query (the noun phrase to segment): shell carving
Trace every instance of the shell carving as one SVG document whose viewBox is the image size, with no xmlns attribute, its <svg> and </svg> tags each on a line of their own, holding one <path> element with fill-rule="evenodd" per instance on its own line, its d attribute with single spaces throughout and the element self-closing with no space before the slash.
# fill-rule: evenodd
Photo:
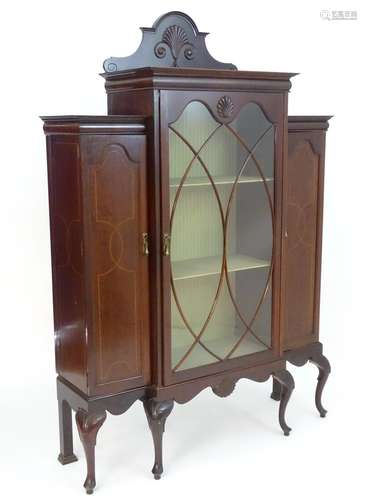
<svg viewBox="0 0 367 500">
<path fill-rule="evenodd" d="M 222 96 L 219 100 L 217 104 L 217 111 L 219 116 L 223 118 L 227 118 L 231 116 L 234 110 L 234 105 L 230 97 L 226 96 Z"/>
<path fill-rule="evenodd" d="M 167 28 L 164 33 L 162 38 L 162 42 L 166 43 L 171 50 L 172 54 L 175 59 L 177 58 L 184 45 L 188 43 L 188 38 L 186 32 L 180 26 L 174 25 Z"/>
<path fill-rule="evenodd" d="M 219 384 L 213 387 L 212 386 L 212 390 L 217 396 L 222 397 L 226 397 L 230 395 L 234 390 L 236 385 L 235 381 L 227 379 L 223 379 Z"/>
<path fill-rule="evenodd" d="M 174 66 L 177 66 L 177 60 L 182 50 L 185 46 L 184 55 L 186 59 L 190 60 L 194 58 L 194 49 L 184 29 L 177 25 L 172 25 L 165 30 L 163 34 L 161 42 L 158 43 L 155 48 L 155 53 L 158 58 L 162 58 L 166 56 L 166 46 L 170 49 L 174 62 L 173 63 Z"/>
</svg>

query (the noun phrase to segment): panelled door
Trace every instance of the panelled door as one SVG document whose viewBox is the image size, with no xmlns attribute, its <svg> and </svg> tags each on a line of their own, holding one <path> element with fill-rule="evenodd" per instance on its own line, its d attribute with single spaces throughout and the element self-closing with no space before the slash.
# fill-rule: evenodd
<svg viewBox="0 0 367 500">
<path fill-rule="evenodd" d="M 282 183 L 282 163 L 284 132 L 284 95 L 273 94 L 161 91 L 161 135 L 162 243 L 164 346 L 164 382 L 168 384 L 233 368 L 250 366 L 274 359 L 279 350 L 278 304 L 279 300 L 280 222 Z"/>
<path fill-rule="evenodd" d="M 288 156 L 286 182 L 286 196 L 287 202 L 285 207 L 286 227 L 287 238 L 284 243 L 285 276 L 284 283 L 285 297 L 283 309 L 284 321 L 284 349 L 289 349 L 302 347 L 318 340 L 320 295 L 322 223 L 324 169 L 325 141 L 325 130 L 294 130 L 290 129 L 288 135 Z"/>
<path fill-rule="evenodd" d="M 90 366 L 96 368 L 90 370 L 88 379 L 90 391 L 95 394 L 113 393 L 146 385 L 150 383 L 149 328 L 149 279 L 148 275 L 149 245 L 147 214 L 146 145 L 145 136 L 111 135 L 83 135 L 82 140 L 82 156 L 85 202 L 86 243 L 85 248 L 88 269 L 90 313 L 88 324 Z"/>
</svg>

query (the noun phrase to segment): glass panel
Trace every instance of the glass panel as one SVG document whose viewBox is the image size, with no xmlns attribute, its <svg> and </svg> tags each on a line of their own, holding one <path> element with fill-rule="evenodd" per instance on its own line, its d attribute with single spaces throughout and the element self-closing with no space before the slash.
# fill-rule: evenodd
<svg viewBox="0 0 367 500">
<path fill-rule="evenodd" d="M 245 105 L 231 124 L 219 124 L 203 103 L 194 101 L 187 106 L 177 121 L 169 126 L 170 195 L 171 219 L 171 282 L 172 368 L 175 372 L 265 350 L 271 348 L 271 284 L 273 249 L 273 187 L 274 165 L 274 128 L 256 103 Z"/>
</svg>

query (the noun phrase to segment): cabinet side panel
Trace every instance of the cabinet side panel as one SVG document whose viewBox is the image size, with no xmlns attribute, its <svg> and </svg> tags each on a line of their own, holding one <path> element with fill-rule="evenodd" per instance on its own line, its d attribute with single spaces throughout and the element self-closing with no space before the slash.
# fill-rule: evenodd
<svg viewBox="0 0 367 500">
<path fill-rule="evenodd" d="M 288 139 L 288 161 L 286 181 L 287 188 L 286 199 L 286 227 L 285 260 L 286 275 L 285 280 L 284 329 L 284 348 L 288 349 L 302 346 L 318 340 L 318 320 L 321 250 L 322 201 L 324 158 L 324 132 L 290 132 Z"/>
<path fill-rule="evenodd" d="M 133 91 L 132 89 L 118 92 L 111 92 L 107 94 L 108 114 L 111 115 L 121 114 L 130 115 L 141 115 L 152 116 L 156 91 L 150 89 L 148 90 L 137 90 Z"/>
<path fill-rule="evenodd" d="M 56 351 L 56 369 L 60 375 L 82 390 L 86 392 L 86 348 L 85 325 L 84 288 L 84 274 L 82 254 L 82 213 L 79 153 L 78 137 L 48 136 L 47 141 L 48 159 L 49 195 L 52 258 L 55 345 Z"/>
<path fill-rule="evenodd" d="M 83 169 L 87 188 L 86 194 L 87 202 L 86 212 L 88 213 L 87 256 L 90 284 L 91 321 L 88 329 L 91 348 L 89 370 L 90 392 L 96 394 L 108 394 L 145 385 L 149 380 L 149 319 L 148 296 L 148 256 L 143 254 L 143 233 L 147 233 L 145 138 L 141 136 L 84 136 L 82 140 Z"/>
</svg>

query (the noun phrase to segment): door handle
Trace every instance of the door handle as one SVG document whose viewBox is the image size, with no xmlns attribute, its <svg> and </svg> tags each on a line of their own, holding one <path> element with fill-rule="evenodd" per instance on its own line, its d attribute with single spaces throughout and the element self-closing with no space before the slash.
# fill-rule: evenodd
<svg viewBox="0 0 367 500">
<path fill-rule="evenodd" d="M 171 237 L 169 234 L 165 233 L 163 236 L 162 249 L 164 257 L 165 256 L 169 256 L 170 254 L 170 245 Z"/>
<path fill-rule="evenodd" d="M 142 233 L 142 251 L 143 255 L 149 255 L 149 240 L 148 233 Z"/>
</svg>

